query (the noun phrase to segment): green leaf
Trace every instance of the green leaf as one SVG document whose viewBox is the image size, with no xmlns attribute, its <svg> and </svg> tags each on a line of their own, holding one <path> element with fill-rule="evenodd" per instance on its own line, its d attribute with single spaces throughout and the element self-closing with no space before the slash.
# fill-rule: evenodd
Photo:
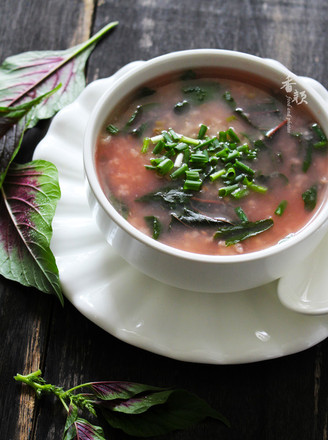
<svg viewBox="0 0 328 440">
<path fill-rule="evenodd" d="M 273 226 L 273 220 L 270 218 L 266 219 L 260 220 L 253 222 L 243 222 L 240 224 L 222 227 L 215 232 L 214 238 L 225 240 L 226 245 L 229 246 L 235 244 L 253 236 L 257 235 L 265 231 Z"/>
<path fill-rule="evenodd" d="M 112 427 L 120 429 L 130 435 L 140 437 L 148 437 L 166 434 L 172 431 L 182 429 L 186 429 L 198 423 L 208 417 L 218 420 L 229 426 L 227 419 L 208 405 L 204 400 L 184 390 L 173 390 L 160 393 L 156 396 L 151 396 L 154 401 L 153 406 L 149 405 L 149 409 L 137 415 L 114 411 L 101 405 L 102 413 L 106 420 Z"/>
<path fill-rule="evenodd" d="M 302 194 L 302 198 L 304 202 L 304 206 L 306 210 L 311 211 L 315 208 L 317 201 L 317 185 L 314 185 L 311 187 Z"/>
<path fill-rule="evenodd" d="M 226 224 L 232 224 L 228 220 L 221 218 L 216 218 L 205 215 L 185 208 L 182 215 L 179 215 L 175 213 L 171 213 L 172 219 L 176 220 L 183 224 L 193 226 L 203 225 L 204 226 Z"/>
<path fill-rule="evenodd" d="M 29 128 L 33 126 L 41 119 L 50 118 L 58 111 L 68 104 L 75 100 L 85 86 L 84 67 L 89 56 L 98 41 L 103 35 L 116 26 L 119 22 L 112 22 L 107 25 L 91 38 L 85 42 L 68 49 L 59 51 L 31 51 L 12 56 L 6 59 L 0 67 L 0 106 L 8 107 L 18 103 L 23 103 L 41 95 L 53 89 L 62 83 L 63 85 L 59 93 L 40 104 L 37 108 L 31 115 L 29 123 Z"/>
<path fill-rule="evenodd" d="M 22 165 L 12 164 L 8 171 L 0 196 L 0 273 L 7 278 L 17 281 L 26 286 L 33 286 L 46 293 L 55 293 L 62 303 L 63 300 L 56 263 L 50 248 L 50 242 L 52 235 L 52 222 L 57 202 L 61 196 L 57 178 L 57 168 L 52 164 L 42 160 L 38 160 Z"/>
<path fill-rule="evenodd" d="M 173 207 L 177 205 L 181 205 L 186 203 L 193 195 L 189 193 L 184 192 L 183 190 L 169 187 L 161 190 L 149 193 L 146 194 L 137 199 L 137 201 L 144 202 L 157 201 L 163 203 L 164 205 L 168 205 Z"/>
</svg>

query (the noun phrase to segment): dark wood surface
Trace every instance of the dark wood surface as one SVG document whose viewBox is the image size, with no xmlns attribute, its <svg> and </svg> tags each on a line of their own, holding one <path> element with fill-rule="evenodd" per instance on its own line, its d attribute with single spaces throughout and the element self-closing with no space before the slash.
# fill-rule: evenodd
<svg viewBox="0 0 328 440">
<path fill-rule="evenodd" d="M 0 278 L 0 440 L 56 440 L 61 438 L 64 421 L 64 415 L 59 405 L 54 405 L 51 399 L 36 401 L 34 394 L 14 381 L 13 377 L 17 372 L 26 373 L 41 368 L 48 381 L 67 387 L 89 380 L 128 380 L 156 385 L 181 387 L 197 393 L 230 419 L 232 427 L 228 429 L 215 422 L 207 421 L 188 431 L 178 432 L 165 437 L 172 440 L 203 439 L 243 440 L 265 439 L 294 440 L 327 440 L 328 394 L 328 341 L 323 342 L 300 353 L 274 360 L 244 365 L 210 365 L 186 363 L 159 356 L 121 342 L 91 323 L 66 301 L 64 309 L 53 297 Z M 149 58 L 174 50 L 209 47 L 238 50 L 279 60 L 297 74 L 311 76 L 328 86 L 327 39 L 328 17 L 328 3 L 324 0 L 238 0 L 98 0 L 2 0 L 0 16 L 0 62 L 10 55 L 29 50 L 63 49 L 87 39 L 109 21 L 120 20 L 119 26 L 112 34 L 101 41 L 91 56 L 87 66 L 87 82 L 110 75 L 130 61 Z M 24 145 L 24 157 L 29 157 L 38 141 L 45 133 L 48 124 L 42 123 L 29 134 Z M 113 440 L 126 438 L 118 432 L 110 431 L 107 436 Z"/>
</svg>

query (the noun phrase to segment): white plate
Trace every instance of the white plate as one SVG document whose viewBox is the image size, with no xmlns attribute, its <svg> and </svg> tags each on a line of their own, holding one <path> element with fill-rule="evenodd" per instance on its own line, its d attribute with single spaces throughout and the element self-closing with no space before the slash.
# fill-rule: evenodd
<svg viewBox="0 0 328 440">
<path fill-rule="evenodd" d="M 62 196 L 57 208 L 53 223 L 53 236 L 51 247 L 57 262 L 64 294 L 82 314 L 114 336 L 135 346 L 179 360 L 218 364 L 243 363 L 275 358 L 303 350 L 325 339 L 328 335 L 328 316 L 308 316 L 289 310 L 280 303 L 277 294 L 277 282 L 246 292 L 215 294 L 192 292 L 170 287 L 145 276 L 122 260 L 105 241 L 91 216 L 85 193 L 82 154 L 82 148 L 84 129 L 94 105 L 115 78 L 141 61 L 126 66 L 110 78 L 95 81 L 87 87 L 74 103 L 60 111 L 53 121 L 47 134 L 35 150 L 34 159 L 43 159 L 53 162 L 58 168 Z"/>
</svg>

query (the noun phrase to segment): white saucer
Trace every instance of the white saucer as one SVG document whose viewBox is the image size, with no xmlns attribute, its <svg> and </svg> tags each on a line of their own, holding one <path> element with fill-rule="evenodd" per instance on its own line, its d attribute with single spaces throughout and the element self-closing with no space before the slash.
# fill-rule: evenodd
<svg viewBox="0 0 328 440">
<path fill-rule="evenodd" d="M 294 312 L 283 306 L 277 297 L 277 282 L 246 292 L 215 294 L 191 292 L 169 287 L 143 275 L 123 261 L 105 241 L 91 216 L 85 193 L 82 154 L 83 133 L 89 116 L 96 102 L 116 77 L 128 70 L 141 61 L 126 66 L 110 78 L 95 81 L 87 87 L 74 103 L 60 111 L 53 121 L 47 134 L 35 150 L 34 159 L 45 159 L 57 165 L 62 194 L 53 223 L 53 236 L 51 247 L 57 262 L 64 294 L 82 314 L 111 334 L 124 341 L 150 351 L 180 360 L 216 364 L 236 364 L 275 358 L 303 350 L 325 339 L 328 335 L 328 316 L 310 316 Z"/>
</svg>

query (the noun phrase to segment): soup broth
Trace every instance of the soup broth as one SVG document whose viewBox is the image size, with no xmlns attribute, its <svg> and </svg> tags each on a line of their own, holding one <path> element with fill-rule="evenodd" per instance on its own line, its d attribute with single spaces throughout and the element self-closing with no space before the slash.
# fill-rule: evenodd
<svg viewBox="0 0 328 440">
<path fill-rule="evenodd" d="M 301 230 L 313 218 L 326 196 L 328 162 L 326 136 L 307 109 L 307 104 L 286 93 L 278 87 L 267 84 L 256 78 L 246 78 L 242 73 L 211 70 L 178 72 L 141 87 L 125 99 L 108 118 L 98 139 L 95 159 L 100 183 L 105 194 L 119 212 L 137 229 L 163 243 L 190 252 L 215 255 L 230 255 L 257 251 L 276 244 Z"/>
</svg>

